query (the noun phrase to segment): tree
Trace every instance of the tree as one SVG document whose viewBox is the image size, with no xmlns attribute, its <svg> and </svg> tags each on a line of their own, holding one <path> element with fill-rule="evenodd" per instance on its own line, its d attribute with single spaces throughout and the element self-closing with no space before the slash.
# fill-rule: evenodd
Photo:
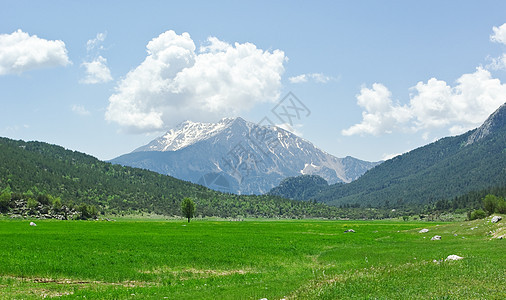
<svg viewBox="0 0 506 300">
<path fill-rule="evenodd" d="M 59 197 L 57 197 L 53 199 L 53 201 L 52 206 L 54 211 L 60 211 L 62 207 L 61 198 Z"/>
<path fill-rule="evenodd" d="M 11 200 L 11 192 L 6 190 L 4 190 L 0 195 L 0 212 L 7 212 L 9 208 L 9 204 Z"/>
<path fill-rule="evenodd" d="M 487 213 L 489 215 L 493 214 L 495 212 L 498 202 L 499 199 L 495 195 L 489 194 L 485 196 L 482 201 L 483 203 L 483 207 L 484 209 Z"/>
<path fill-rule="evenodd" d="M 183 216 L 188 219 L 188 224 L 190 221 L 190 220 L 194 215 L 195 209 L 195 205 L 192 199 L 191 199 L 187 197 L 183 199 L 181 203 L 181 208 Z"/>
</svg>

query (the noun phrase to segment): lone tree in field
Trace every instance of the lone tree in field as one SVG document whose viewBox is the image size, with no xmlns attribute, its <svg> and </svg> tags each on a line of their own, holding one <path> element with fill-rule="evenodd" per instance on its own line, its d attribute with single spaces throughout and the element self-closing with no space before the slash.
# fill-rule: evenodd
<svg viewBox="0 0 506 300">
<path fill-rule="evenodd" d="M 188 224 L 190 221 L 190 220 L 194 215 L 195 210 L 195 206 L 194 202 L 189 198 L 187 197 L 183 199 L 181 204 L 181 208 L 183 216 L 188 219 Z"/>
</svg>

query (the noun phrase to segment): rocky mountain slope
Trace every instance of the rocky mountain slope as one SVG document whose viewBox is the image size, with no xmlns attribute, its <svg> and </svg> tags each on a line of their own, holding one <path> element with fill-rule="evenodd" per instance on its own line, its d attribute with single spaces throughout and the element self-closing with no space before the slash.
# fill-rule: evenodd
<svg viewBox="0 0 506 300">
<path fill-rule="evenodd" d="M 139 148 L 130 153 L 111 160 L 112 163 L 143 168 L 173 176 L 177 178 L 201 184 L 220 191 L 244 194 L 264 194 L 281 182 L 284 178 L 300 175 L 319 175 L 330 183 L 351 182 L 378 163 L 362 161 L 351 157 L 337 158 L 315 147 L 312 143 L 278 127 L 260 126 L 240 118 L 226 118 L 217 123 L 198 123 L 187 121 L 146 145 Z"/>
<path fill-rule="evenodd" d="M 503 186 L 506 182 L 506 104 L 503 104 L 478 128 L 458 136 L 444 138 L 432 143 L 391 159 L 370 170 L 357 180 L 348 184 L 334 184 L 323 190 L 311 199 L 334 205 L 339 205 L 349 203 L 357 203 L 376 206 L 385 204 L 387 200 L 391 205 L 414 204 L 424 204 L 434 202 L 441 199 L 450 199 L 474 190 L 475 191 L 495 186 Z"/>
</svg>

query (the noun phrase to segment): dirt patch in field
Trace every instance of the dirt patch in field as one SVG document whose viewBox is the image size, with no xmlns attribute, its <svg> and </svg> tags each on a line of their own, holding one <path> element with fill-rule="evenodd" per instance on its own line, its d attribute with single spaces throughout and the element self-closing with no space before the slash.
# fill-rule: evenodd
<svg viewBox="0 0 506 300">
<path fill-rule="evenodd" d="M 237 274 L 243 275 L 251 272 L 244 270 L 220 270 L 222 271 L 214 270 L 201 270 L 193 269 L 189 269 L 185 271 L 188 272 L 195 274 L 207 274 L 215 276 L 227 276 Z"/>
<path fill-rule="evenodd" d="M 23 277 L 7 276 L 3 276 L 3 278 L 9 278 L 14 279 L 20 281 L 27 281 L 35 283 L 44 284 L 70 285 L 98 285 L 111 286 L 134 287 L 141 287 L 152 286 L 156 283 L 137 281 L 108 282 L 99 281 L 81 280 L 60 278 L 56 278 L 30 277 L 31 278 Z"/>
<path fill-rule="evenodd" d="M 178 277 L 182 277 L 181 279 L 188 275 L 199 275 L 199 277 L 205 277 L 226 276 L 235 275 L 237 274 L 242 275 L 250 273 L 256 273 L 252 271 L 240 269 L 236 270 L 216 270 L 206 269 L 206 270 L 191 268 L 179 270 L 175 270 L 168 267 L 163 267 L 159 268 L 156 268 L 152 270 L 142 270 L 138 272 L 145 274 L 171 274 Z"/>
</svg>

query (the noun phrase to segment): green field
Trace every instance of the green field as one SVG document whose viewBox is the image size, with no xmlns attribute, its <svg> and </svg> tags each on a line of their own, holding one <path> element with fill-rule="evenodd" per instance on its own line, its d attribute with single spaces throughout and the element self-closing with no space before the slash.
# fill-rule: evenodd
<svg viewBox="0 0 506 300">
<path fill-rule="evenodd" d="M 0 220 L 0 299 L 37 299 L 45 297 L 103 299 L 277 299 L 286 298 L 313 299 L 368 298 L 391 299 L 506 299 L 506 241 L 492 238 L 506 221 L 492 224 L 488 220 L 456 223 L 401 222 L 391 221 L 323 221 L 315 220 L 289 221 L 253 220 L 238 222 L 201 220 L 188 223 L 181 221 L 72 221 L 36 220 L 37 226 L 32 228 L 27 220 Z M 459 261 L 443 261 L 451 253 L 465 258 Z M 435 234 L 442 236 L 441 241 L 430 241 Z M 417 233 L 422 228 L 429 228 L 429 233 Z M 356 233 L 343 233 L 348 229 L 354 229 Z"/>
</svg>

